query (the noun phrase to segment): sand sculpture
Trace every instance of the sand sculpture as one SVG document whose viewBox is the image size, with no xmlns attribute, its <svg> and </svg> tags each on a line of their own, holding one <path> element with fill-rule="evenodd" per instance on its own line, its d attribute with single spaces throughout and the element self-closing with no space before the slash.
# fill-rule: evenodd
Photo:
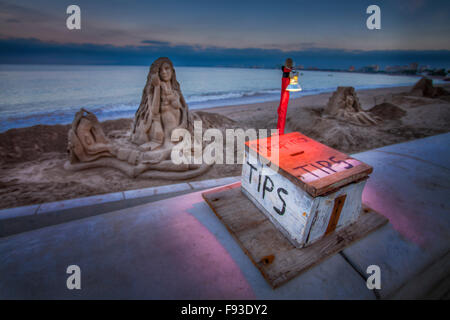
<svg viewBox="0 0 450 320">
<path fill-rule="evenodd" d="M 327 106 L 324 111 L 325 114 L 333 117 L 337 119 L 346 121 L 354 124 L 366 126 L 375 125 L 380 121 L 363 110 L 360 103 L 355 91 L 354 87 L 338 87 L 329 100 Z"/>
<path fill-rule="evenodd" d="M 172 150 L 175 145 L 182 142 L 183 137 L 175 141 L 171 140 L 173 130 L 178 128 L 187 130 L 193 138 L 193 119 L 199 115 L 190 116 L 187 105 L 181 91 L 172 62 L 167 58 L 159 58 L 151 65 L 146 84 L 144 88 L 140 105 L 135 115 L 134 122 L 130 131 L 114 140 L 108 139 L 104 133 L 96 116 L 92 113 L 84 109 L 77 112 L 68 135 L 68 146 L 69 160 L 64 167 L 69 170 L 79 170 L 97 167 L 110 167 L 118 169 L 131 177 L 155 178 L 164 179 L 188 179 L 199 175 L 207 171 L 210 166 L 206 164 L 197 165 L 193 164 L 175 164 L 171 159 Z"/>
<path fill-rule="evenodd" d="M 426 78 L 422 77 L 414 86 L 411 90 L 411 94 L 415 96 L 431 98 L 436 98 L 442 96 L 446 96 L 450 94 L 449 92 L 448 92 L 444 89 L 440 87 L 434 87 L 431 79 Z"/>
</svg>

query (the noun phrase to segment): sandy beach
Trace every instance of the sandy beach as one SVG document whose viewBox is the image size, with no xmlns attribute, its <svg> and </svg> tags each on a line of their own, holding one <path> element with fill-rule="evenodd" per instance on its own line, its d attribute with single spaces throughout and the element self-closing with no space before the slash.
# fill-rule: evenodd
<svg viewBox="0 0 450 320">
<path fill-rule="evenodd" d="M 76 172 L 67 171 L 62 167 L 67 160 L 67 135 L 70 125 L 38 125 L 32 127 L 12 129 L 0 134 L 0 208 L 6 208 L 47 202 L 126 190 L 178 183 L 168 180 L 133 179 L 114 169 L 108 168 L 92 169 Z M 362 126 L 324 116 L 324 109 L 332 93 L 326 93 L 301 97 L 290 101 L 287 118 L 286 132 L 298 131 L 329 146 L 346 153 L 356 153 L 388 145 L 448 132 L 450 127 L 450 100 L 448 96 L 429 98 L 410 95 L 411 86 L 356 91 L 362 108 L 379 119 L 379 124 L 370 126 Z M 219 128 L 245 128 L 270 129 L 276 127 L 278 101 L 207 109 L 193 112 L 206 112 L 213 125 Z M 205 174 L 189 181 L 240 175 L 241 165 L 215 165 Z M 130 128 L 133 119 L 117 119 L 103 122 L 102 126 L 106 134 L 111 137 Z M 441 86 L 449 91 L 450 83 Z"/>
</svg>

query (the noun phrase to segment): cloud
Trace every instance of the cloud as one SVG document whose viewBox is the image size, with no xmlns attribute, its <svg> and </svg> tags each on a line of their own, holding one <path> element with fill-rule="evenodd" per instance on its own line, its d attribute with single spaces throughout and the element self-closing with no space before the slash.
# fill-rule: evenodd
<svg viewBox="0 0 450 320">
<path fill-rule="evenodd" d="M 306 48 L 317 47 L 318 43 L 317 45 L 317 42 L 300 42 L 299 44 L 302 48 Z"/>
<path fill-rule="evenodd" d="M 68 41 L 69 38 L 72 43 L 83 43 L 112 44 L 125 46 L 131 44 L 136 45 L 140 43 L 142 39 L 146 39 L 150 30 L 156 34 L 163 32 L 175 32 L 175 28 L 162 28 L 156 25 L 148 24 L 139 29 L 138 25 L 134 28 L 122 28 L 113 23 L 88 18 L 84 19 L 82 10 L 82 31 L 67 30 L 65 21 L 66 17 L 64 5 L 58 4 L 63 9 L 61 15 L 56 15 L 48 10 L 45 6 L 35 8 L 31 8 L 19 5 L 7 3 L 0 1 L 0 29 L 4 37 L 17 38 L 38 38 L 44 41 L 53 41 L 63 43 Z M 20 24 L 13 27 L 9 24 L 21 22 Z M 163 41 L 160 45 L 165 45 Z"/>
<path fill-rule="evenodd" d="M 149 40 L 142 40 L 141 43 L 150 45 L 159 46 L 170 46 L 170 42 L 165 41 Z"/>
<path fill-rule="evenodd" d="M 35 23 L 40 23 L 44 22 L 50 18 L 50 16 L 42 12 L 32 9 L 8 3 L 0 2 L 0 11 L 4 17 L 6 17 L 9 19 L 18 19 Z"/>
<path fill-rule="evenodd" d="M 161 56 L 169 56 L 176 66 L 193 66 L 260 67 L 274 68 L 281 64 L 288 56 L 293 58 L 297 65 L 303 65 L 307 67 L 332 68 L 347 68 L 351 65 L 358 67 L 367 65 L 378 64 L 382 67 L 388 65 L 407 64 L 413 62 L 448 68 L 450 64 L 450 50 L 420 51 L 396 50 L 386 50 L 370 51 L 317 48 L 302 50 L 283 51 L 279 49 L 247 48 L 242 49 L 217 47 L 206 47 L 186 45 L 171 45 L 162 41 L 152 40 L 143 40 L 151 42 L 140 46 L 120 46 L 86 43 L 85 44 L 48 42 L 33 38 L 9 38 L 0 40 L 0 62 L 8 64 L 83 64 L 90 65 L 94 64 L 111 65 L 149 65 L 157 58 Z"/>
</svg>

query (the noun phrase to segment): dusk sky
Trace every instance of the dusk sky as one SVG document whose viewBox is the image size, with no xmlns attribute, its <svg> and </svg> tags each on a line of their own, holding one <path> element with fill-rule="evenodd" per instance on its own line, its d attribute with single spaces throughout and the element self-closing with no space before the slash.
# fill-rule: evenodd
<svg viewBox="0 0 450 320">
<path fill-rule="evenodd" d="M 204 65 L 247 66 L 251 65 L 274 66 L 287 55 L 293 56 L 299 65 L 338 68 L 376 63 L 381 65 L 396 64 L 405 64 L 415 61 L 424 64 L 446 67 L 450 67 L 450 0 L 401 0 L 379 1 L 352 0 L 346 1 L 233 1 L 150 1 L 86 0 L 70 1 L 42 0 L 38 1 L 10 0 L 0 0 L 0 63 L 63 63 L 86 64 L 146 64 L 157 56 L 163 55 L 170 56 L 178 65 Z M 66 7 L 76 3 L 81 9 L 81 30 L 67 30 L 66 25 Z M 376 3 L 381 9 L 381 30 L 367 30 L 366 25 L 366 7 Z"/>
</svg>

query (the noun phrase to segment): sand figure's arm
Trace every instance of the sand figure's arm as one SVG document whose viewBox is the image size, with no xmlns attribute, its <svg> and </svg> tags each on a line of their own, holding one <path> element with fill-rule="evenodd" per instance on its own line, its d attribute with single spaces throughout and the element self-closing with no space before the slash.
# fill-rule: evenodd
<svg viewBox="0 0 450 320">
<path fill-rule="evenodd" d="M 152 101 L 151 109 L 152 117 L 147 120 L 151 127 L 146 133 L 149 138 L 149 140 L 153 145 L 152 149 L 157 145 L 161 145 L 164 141 L 163 125 L 161 122 L 161 94 L 162 86 L 158 74 L 154 74 L 151 79 L 153 87 L 154 87 Z"/>
<path fill-rule="evenodd" d="M 145 98 L 143 98 L 135 119 L 134 125 L 131 138 L 132 142 L 138 145 L 142 145 L 148 143 L 152 143 L 154 149 L 155 145 L 162 144 L 164 138 L 162 130 L 162 126 L 160 120 L 160 115 L 161 83 L 158 74 L 153 74 L 147 84 L 143 94 Z"/>
<path fill-rule="evenodd" d="M 158 115 L 160 112 L 160 106 L 161 90 L 161 86 L 159 77 L 157 74 L 153 74 L 151 80 L 154 87 L 154 92 L 152 102 L 152 107 L 151 105 L 153 115 Z"/>
<path fill-rule="evenodd" d="M 180 100 L 181 106 L 180 110 L 181 112 L 181 117 L 179 126 L 176 128 L 181 128 L 185 129 L 188 128 L 188 108 L 183 96 L 181 93 L 182 92 L 179 92 L 180 96 Z"/>
<path fill-rule="evenodd" d="M 187 128 L 188 126 L 188 108 L 183 96 L 180 91 L 180 99 L 182 106 L 182 118 L 181 123 L 183 128 Z"/>
</svg>

